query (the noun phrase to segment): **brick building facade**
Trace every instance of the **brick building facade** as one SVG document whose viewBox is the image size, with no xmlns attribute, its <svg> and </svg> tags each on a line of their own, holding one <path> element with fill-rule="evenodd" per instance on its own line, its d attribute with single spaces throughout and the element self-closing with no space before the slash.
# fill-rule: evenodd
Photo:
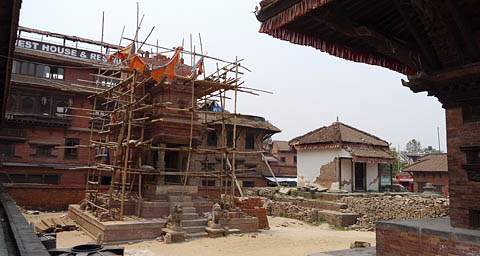
<svg viewBox="0 0 480 256">
<path fill-rule="evenodd" d="M 88 172 L 86 166 L 95 162 L 95 157 L 104 154 L 86 146 L 90 144 L 92 126 L 94 131 L 92 139 L 96 141 L 103 139 L 97 133 L 101 127 L 99 119 L 105 115 L 105 102 L 95 102 L 89 96 L 100 90 L 113 86 L 117 82 L 95 76 L 104 63 L 99 53 L 63 43 L 42 41 L 42 39 L 31 39 L 32 35 L 50 35 L 50 32 L 20 27 L 12 68 L 11 83 L 5 117 L 6 123 L 0 131 L 0 182 L 4 184 L 18 204 L 30 208 L 50 210 L 65 208 L 71 203 L 77 203 L 84 198 Z M 239 115 L 237 121 L 236 148 L 245 154 L 237 154 L 236 161 L 237 177 L 243 187 L 266 186 L 268 171 L 261 155 L 262 141 L 280 130 L 261 117 L 244 115 Z M 153 138 L 152 145 L 162 147 L 185 147 L 189 145 L 190 123 L 190 112 L 164 109 L 161 113 L 153 111 L 150 115 L 159 117 L 155 125 L 145 128 L 145 136 Z M 211 111 L 206 121 L 199 113 L 194 120 L 192 142 L 194 147 L 215 149 L 221 146 L 221 113 Z M 159 170 L 178 172 L 186 169 L 187 159 L 187 151 L 146 151 L 141 153 L 145 164 Z M 168 102 L 171 108 L 184 109 L 191 105 L 191 87 L 178 82 L 173 86 L 161 86 L 152 91 L 152 102 Z M 222 185 L 218 179 L 208 179 L 198 177 L 189 177 L 188 185 L 198 186 L 199 194 L 216 197 L 220 191 L 218 187 L 231 185 L 231 180 L 223 181 Z M 194 154 L 192 164 L 196 171 L 218 171 L 222 169 L 221 162 L 222 154 Z M 182 184 L 183 175 L 165 175 L 155 181 L 149 176 L 145 177 L 145 181 L 168 185 Z M 226 120 L 227 134 L 227 147 L 231 149 L 233 145 L 233 119 Z M 113 176 L 108 172 L 104 172 L 101 177 L 99 189 L 106 190 L 110 184 Z M 64 35 L 54 34 L 68 42 L 74 39 L 98 47 L 100 43 L 88 39 L 74 38 Z M 154 58 L 145 57 L 146 61 L 159 65 L 168 61 L 167 57 L 159 55 Z M 177 73 L 184 75 L 190 71 L 190 67 L 181 63 L 176 68 Z M 91 121 L 91 110 L 95 106 L 94 116 L 99 118 Z M 111 48 L 116 46 L 103 44 Z"/>
<path fill-rule="evenodd" d="M 445 196 L 448 196 L 448 184 L 449 180 L 448 177 L 448 173 L 447 154 L 443 153 L 437 154 L 429 154 L 419 158 L 417 162 L 414 163 L 403 168 L 403 172 L 411 173 L 414 181 L 413 192 L 422 193 L 423 191 L 423 187 L 427 183 L 431 183 L 435 188 L 436 192 Z"/>
<path fill-rule="evenodd" d="M 239 115 L 237 118 L 237 133 L 235 137 L 237 150 L 244 153 L 236 153 L 236 159 L 237 177 L 243 187 L 262 187 L 266 186 L 268 181 L 265 177 L 271 175 L 265 163 L 262 158 L 263 141 L 276 133 L 280 132 L 280 130 L 262 117 L 249 115 Z M 210 149 L 218 148 L 222 147 L 222 116 L 221 112 L 212 112 L 207 115 L 206 118 L 201 115 L 202 122 L 208 125 L 208 131 L 202 135 L 202 143 L 199 147 Z M 221 160 L 223 154 L 196 154 L 195 168 L 198 170 L 209 171 L 218 171 L 222 170 Z M 229 119 L 225 121 L 226 131 L 226 148 L 232 148 L 234 139 L 233 130 L 233 120 Z M 202 186 L 206 185 L 220 187 L 220 180 L 202 178 L 198 178 L 197 185 Z M 231 186 L 231 181 L 229 178 L 226 182 L 222 179 L 221 186 Z M 231 154 L 229 156 L 230 165 L 233 163 Z M 224 163 L 225 167 L 228 163 Z"/>
<path fill-rule="evenodd" d="M 25 49 L 38 41 L 23 38 L 20 36 L 17 40 L 12 68 L 11 81 L 6 107 L 5 122 L 0 131 L 0 182 L 6 183 L 6 189 L 20 205 L 24 205 L 41 209 L 52 209 L 65 208 L 69 203 L 77 202 L 83 198 L 87 174 L 87 170 L 76 170 L 72 169 L 89 163 L 89 148 L 61 148 L 65 146 L 85 145 L 90 143 L 90 124 L 89 119 L 81 117 L 90 115 L 85 109 L 92 109 L 92 101 L 86 97 L 96 89 L 91 86 L 94 79 L 90 74 L 97 73 L 98 69 L 94 67 L 95 62 L 40 50 Z M 109 180 L 106 176 L 103 181 L 106 185 Z M 62 196 L 58 196 L 58 191 L 63 191 Z"/>
</svg>

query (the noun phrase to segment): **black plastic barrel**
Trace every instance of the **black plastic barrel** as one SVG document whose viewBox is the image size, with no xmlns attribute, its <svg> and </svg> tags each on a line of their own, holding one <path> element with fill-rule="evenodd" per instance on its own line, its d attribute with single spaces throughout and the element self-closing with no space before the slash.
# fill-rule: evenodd
<svg viewBox="0 0 480 256">
<path fill-rule="evenodd" d="M 88 244 L 84 244 L 75 246 L 71 248 L 66 248 L 52 249 L 48 251 L 51 256 L 90 256 L 109 256 L 124 255 L 124 247 L 104 247 L 103 245 L 92 243 Z"/>
</svg>

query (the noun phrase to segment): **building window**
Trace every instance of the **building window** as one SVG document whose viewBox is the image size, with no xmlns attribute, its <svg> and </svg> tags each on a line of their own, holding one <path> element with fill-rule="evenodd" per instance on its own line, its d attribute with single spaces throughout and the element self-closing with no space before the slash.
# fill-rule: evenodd
<svg viewBox="0 0 480 256">
<path fill-rule="evenodd" d="M 223 186 L 226 186 L 226 183 L 227 185 L 228 186 L 231 186 L 231 181 L 228 181 L 227 183 L 224 181 L 223 182 Z"/>
<path fill-rule="evenodd" d="M 280 159 L 282 162 L 286 162 L 286 157 L 280 157 Z"/>
<path fill-rule="evenodd" d="M 0 141 L 0 157 L 13 157 L 15 152 L 14 153 L 15 147 L 15 146 L 12 142 L 4 141 Z"/>
<path fill-rule="evenodd" d="M 48 174 L 44 175 L 44 184 L 60 184 L 60 175 L 52 174 Z"/>
<path fill-rule="evenodd" d="M 69 105 L 67 101 L 63 100 L 57 100 L 55 103 L 55 113 L 56 115 L 60 115 L 67 114 L 69 111 L 68 105 Z"/>
<path fill-rule="evenodd" d="M 15 183 L 22 183 L 43 184 L 60 184 L 60 175 L 56 174 L 43 174 L 31 173 L 33 174 L 25 173 L 2 173 L 3 178 L 0 180 L 10 183 L 10 182 Z"/>
<path fill-rule="evenodd" d="M 297 162 L 297 156 L 294 156 L 293 158 L 295 165 Z"/>
<path fill-rule="evenodd" d="M 477 229 L 475 228 L 480 228 L 480 209 L 470 209 L 469 211 L 470 225 L 471 227 Z"/>
<path fill-rule="evenodd" d="M 215 180 L 202 180 L 202 186 L 215 186 Z"/>
<path fill-rule="evenodd" d="M 54 148 L 54 146 L 48 145 L 37 145 L 33 147 L 37 150 L 36 151 L 35 154 L 31 154 L 30 156 L 35 157 L 57 157 L 51 153 Z"/>
<path fill-rule="evenodd" d="M 248 149 L 254 149 L 255 139 L 255 135 L 251 133 L 247 133 L 246 135 L 245 144 L 245 148 Z"/>
<path fill-rule="evenodd" d="M 255 183 L 254 181 L 243 181 L 242 184 L 243 187 L 254 187 Z"/>
<path fill-rule="evenodd" d="M 476 122 L 480 121 L 480 105 L 464 105 L 466 106 L 462 106 L 462 113 L 463 121 L 464 123 L 471 122 Z"/>
<path fill-rule="evenodd" d="M 28 174 L 27 177 L 27 182 L 25 183 L 33 183 L 42 184 L 43 182 L 43 176 L 40 174 Z"/>
<path fill-rule="evenodd" d="M 112 176 L 101 176 L 100 182 L 99 185 L 111 185 Z M 98 182 L 98 176 L 96 175 L 94 176 L 92 175 L 88 177 L 90 178 L 89 180 L 93 182 Z M 87 183 L 87 175 L 85 175 L 85 183 Z"/>
<path fill-rule="evenodd" d="M 78 148 L 73 146 L 77 146 L 80 144 L 80 140 L 76 138 L 66 138 L 65 145 L 66 146 L 71 148 L 65 148 L 65 150 L 64 154 L 65 158 L 74 159 L 76 159 L 78 154 Z"/>
<path fill-rule="evenodd" d="M 12 95 L 9 95 L 7 100 L 6 111 L 9 112 L 16 112 L 17 108 L 17 103 L 16 96 Z"/>
<path fill-rule="evenodd" d="M 10 178 L 10 180 L 14 183 L 26 183 L 26 174 L 7 174 Z"/>
<path fill-rule="evenodd" d="M 96 77 L 96 79 L 95 80 L 98 85 L 108 87 L 112 87 L 119 83 L 118 82 L 119 80 L 109 78 L 101 77 Z M 110 74 L 105 74 L 108 75 L 112 75 Z"/>
<path fill-rule="evenodd" d="M 64 74 L 64 70 L 63 68 L 53 67 L 49 67 L 51 68 L 47 71 L 45 73 L 46 78 L 58 80 L 63 80 Z"/>
<path fill-rule="evenodd" d="M 22 112 L 25 113 L 33 113 L 34 111 L 34 99 L 31 97 L 23 97 L 22 102 Z"/>
<path fill-rule="evenodd" d="M 12 73 L 14 73 L 45 78 L 59 80 L 64 80 L 64 68 L 45 65 L 43 64 L 37 64 L 25 61 L 13 61 L 12 68 Z"/>
<path fill-rule="evenodd" d="M 208 163 L 207 166 L 207 170 L 210 171 L 215 171 L 216 170 L 215 167 L 215 163 Z"/>
<path fill-rule="evenodd" d="M 14 60 L 12 63 L 12 73 L 20 73 L 20 71 L 21 63 L 18 61 Z"/>
<path fill-rule="evenodd" d="M 217 145 L 217 134 L 215 130 L 214 130 L 207 132 L 207 146 L 214 147 L 218 146 Z"/>
<path fill-rule="evenodd" d="M 42 96 L 40 100 L 40 113 L 43 115 L 50 115 L 51 113 L 51 97 Z"/>
<path fill-rule="evenodd" d="M 229 148 L 233 147 L 233 133 L 231 130 L 229 133 L 228 131 L 227 138 L 227 147 L 231 147 Z"/>
</svg>

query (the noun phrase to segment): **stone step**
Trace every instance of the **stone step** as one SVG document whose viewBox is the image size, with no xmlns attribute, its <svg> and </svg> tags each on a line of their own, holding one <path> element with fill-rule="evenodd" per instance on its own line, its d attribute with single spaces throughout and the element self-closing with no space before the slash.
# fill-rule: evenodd
<svg viewBox="0 0 480 256">
<path fill-rule="evenodd" d="M 194 220 L 199 218 L 198 214 L 196 213 L 186 213 L 184 212 L 183 216 L 183 220 Z"/>
<path fill-rule="evenodd" d="M 205 232 L 205 228 L 207 227 L 204 226 L 193 226 L 189 227 L 182 227 L 183 231 L 187 232 L 188 233 L 194 233 Z"/>
<path fill-rule="evenodd" d="M 355 213 L 347 213 L 329 210 L 321 210 L 317 212 L 317 216 L 319 220 L 324 220 L 328 222 L 337 226 L 345 227 L 348 226 L 355 224 L 357 219 L 359 215 Z"/>
<path fill-rule="evenodd" d="M 182 226 L 184 227 L 201 226 L 206 226 L 208 221 L 207 220 L 206 218 L 197 218 L 199 219 L 189 220 L 183 220 L 182 222 Z"/>
<path fill-rule="evenodd" d="M 179 204 L 183 207 L 194 207 L 194 203 L 192 202 L 179 202 L 172 201 L 168 202 L 170 203 L 170 208 L 172 208 Z"/>
<path fill-rule="evenodd" d="M 173 202 L 191 202 L 192 200 L 191 196 L 173 196 L 169 195 L 168 197 L 168 201 Z"/>
<path fill-rule="evenodd" d="M 188 233 L 185 235 L 186 239 L 193 239 L 200 238 L 204 238 L 208 237 L 208 233 L 206 232 L 200 232 L 196 233 Z"/>
<path fill-rule="evenodd" d="M 168 196 L 183 196 L 188 194 L 189 193 L 185 193 L 181 191 L 169 191 L 168 194 Z"/>
<path fill-rule="evenodd" d="M 196 213 L 196 208 L 194 207 L 183 207 L 183 212 L 184 214 L 189 213 Z"/>
</svg>

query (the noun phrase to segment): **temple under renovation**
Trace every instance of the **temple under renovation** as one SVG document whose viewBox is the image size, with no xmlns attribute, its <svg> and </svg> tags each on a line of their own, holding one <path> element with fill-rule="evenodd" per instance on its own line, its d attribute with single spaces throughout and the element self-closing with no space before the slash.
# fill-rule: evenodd
<svg viewBox="0 0 480 256">
<path fill-rule="evenodd" d="M 6 188 L 19 205 L 49 210 L 61 209 L 69 204 L 69 215 L 89 233 L 103 243 L 152 239 L 170 233 L 169 241 L 178 241 L 188 237 L 217 236 L 235 232 L 249 232 L 268 227 L 265 210 L 244 212 L 238 206 L 253 205 L 262 208 L 262 202 L 244 204 L 233 197 L 243 194 L 242 187 L 266 186 L 268 177 L 275 181 L 276 177 L 264 154 L 262 142 L 280 130 L 262 117 L 237 113 L 237 98 L 239 93 L 257 94 L 264 91 L 244 86 L 240 76 L 251 70 L 241 65 L 242 59 L 228 61 L 205 55 L 201 44 L 194 47 L 191 39 L 189 51 L 183 46 L 167 48 L 122 36 L 123 46 L 24 27 L 19 27 L 12 69 L 11 87 L 6 107 L 6 125 L 1 130 L 2 138 L 0 177 Z M 232 100 L 233 111 L 226 111 L 227 100 Z M 206 71 L 205 63 L 216 63 L 215 67 Z M 211 212 L 209 229 L 206 212 Z"/>
</svg>

